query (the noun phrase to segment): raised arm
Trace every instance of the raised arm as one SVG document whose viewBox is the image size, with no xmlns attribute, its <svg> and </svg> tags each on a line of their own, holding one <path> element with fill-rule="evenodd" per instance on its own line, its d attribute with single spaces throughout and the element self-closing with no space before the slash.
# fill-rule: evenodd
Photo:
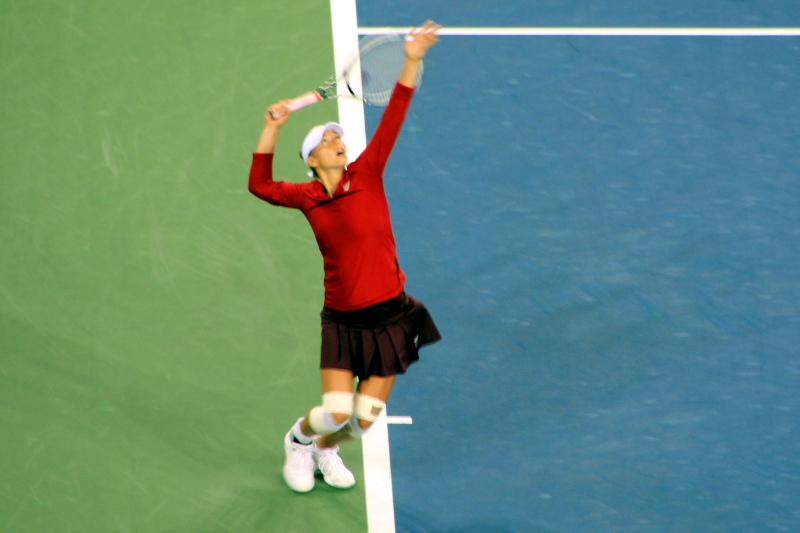
<svg viewBox="0 0 800 533">
<path fill-rule="evenodd" d="M 288 100 L 272 105 L 266 114 L 266 122 L 253 158 L 249 179 L 249 189 L 252 194 L 272 204 L 287 207 L 298 207 L 302 197 L 299 184 L 277 181 L 273 180 L 273 163 L 274 153 L 281 127 L 289 120 L 291 113 L 286 107 Z M 274 118 L 275 114 L 279 118 Z"/>
<path fill-rule="evenodd" d="M 405 51 L 406 58 L 404 66 L 399 79 L 400 84 L 414 88 L 415 86 L 419 64 L 432 46 L 439 42 L 437 33 L 441 26 L 431 21 L 427 21 L 424 25 L 419 28 L 413 29 L 406 38 Z"/>
</svg>

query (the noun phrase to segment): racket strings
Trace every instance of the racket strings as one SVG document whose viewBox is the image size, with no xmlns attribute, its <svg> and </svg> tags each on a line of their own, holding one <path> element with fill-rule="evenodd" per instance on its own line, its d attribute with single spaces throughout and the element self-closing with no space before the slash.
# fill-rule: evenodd
<svg viewBox="0 0 800 533">
<path fill-rule="evenodd" d="M 405 61 L 405 42 L 403 38 L 397 35 L 383 35 L 363 38 L 359 44 L 360 54 L 360 61 L 351 67 L 346 75 L 347 87 L 351 93 L 362 98 L 367 104 L 384 106 L 388 103 Z M 417 86 L 421 80 L 422 70 L 421 67 L 417 77 Z M 355 75 L 360 72 L 360 76 Z"/>
</svg>

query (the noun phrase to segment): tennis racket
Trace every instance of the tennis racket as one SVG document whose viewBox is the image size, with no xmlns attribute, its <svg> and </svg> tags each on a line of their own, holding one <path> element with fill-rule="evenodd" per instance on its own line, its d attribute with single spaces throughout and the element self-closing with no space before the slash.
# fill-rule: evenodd
<svg viewBox="0 0 800 533">
<path fill-rule="evenodd" d="M 351 57 L 338 75 L 331 77 L 315 90 L 306 93 L 290 101 L 288 107 L 292 112 L 323 100 L 345 97 L 358 99 L 369 105 L 378 106 L 387 106 L 405 61 L 405 40 L 402 35 L 392 34 L 366 36 L 360 39 L 358 51 Z M 419 87 L 421 83 L 424 69 L 423 62 L 420 62 L 415 85 Z M 277 118 L 273 112 L 273 118 Z"/>
</svg>

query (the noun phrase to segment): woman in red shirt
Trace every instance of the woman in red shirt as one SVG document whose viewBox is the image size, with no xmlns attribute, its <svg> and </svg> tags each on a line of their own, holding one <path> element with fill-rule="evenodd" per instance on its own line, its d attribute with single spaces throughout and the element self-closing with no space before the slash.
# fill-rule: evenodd
<svg viewBox="0 0 800 533">
<path fill-rule="evenodd" d="M 387 198 L 383 187 L 383 173 L 411 103 L 419 65 L 429 49 L 436 43 L 439 26 L 429 21 L 420 28 L 412 31 L 405 43 L 406 60 L 394 92 L 376 132 L 364 152 L 353 162 L 349 164 L 341 126 L 331 123 L 313 128 L 303 141 L 301 154 L 315 179 L 304 184 L 274 181 L 272 163 L 280 129 L 292 117 L 285 100 L 270 107 L 251 169 L 249 188 L 253 194 L 272 204 L 301 210 L 311 225 L 324 260 L 325 280 L 325 302 L 322 314 L 321 366 L 323 402 L 297 421 L 285 438 L 286 461 L 283 469 L 284 479 L 293 490 L 306 493 L 314 487 L 314 472 L 321 472 L 327 484 L 340 488 L 352 487 L 356 480 L 338 455 L 339 444 L 361 437 L 379 416 L 389 397 L 397 374 L 403 374 L 418 358 L 418 348 L 441 339 L 440 335 L 425 306 L 404 293 L 405 275 L 399 265 Z"/>
</svg>

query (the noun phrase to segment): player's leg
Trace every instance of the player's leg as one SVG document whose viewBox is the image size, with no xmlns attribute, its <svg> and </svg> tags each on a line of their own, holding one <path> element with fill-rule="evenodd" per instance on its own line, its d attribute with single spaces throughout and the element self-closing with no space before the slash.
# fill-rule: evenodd
<svg viewBox="0 0 800 533">
<path fill-rule="evenodd" d="M 315 436 L 333 433 L 342 428 L 349 420 L 352 415 L 353 409 L 354 376 L 351 371 L 339 369 L 323 368 L 321 372 L 323 395 L 323 405 L 312 408 L 299 425 L 296 434 L 299 441 L 310 443 Z"/>
<path fill-rule="evenodd" d="M 396 376 L 373 376 L 359 383 L 357 393 L 355 394 L 354 411 L 349 423 L 337 432 L 325 435 L 318 440 L 317 446 L 322 448 L 338 446 L 339 444 L 359 438 L 369 429 L 380 414 L 389 398 L 395 381 Z"/>
<path fill-rule="evenodd" d="M 314 457 L 319 471 L 323 473 L 325 481 L 332 486 L 340 488 L 349 488 L 355 484 L 355 478 L 346 467 L 338 454 L 339 444 L 359 438 L 364 434 L 378 417 L 385 406 L 391 392 L 395 377 L 381 377 L 373 376 L 359 383 L 358 391 L 355 395 L 353 414 L 349 420 L 339 431 L 321 436 L 314 444 Z"/>
<path fill-rule="evenodd" d="M 374 376 L 360 383 L 355 398 L 354 414 L 348 426 L 351 434 L 356 438 L 360 438 L 372 425 L 378 418 L 388 402 L 397 376 L 393 375 L 384 377 Z"/>
<path fill-rule="evenodd" d="M 307 492 L 314 488 L 314 473 L 318 466 L 316 459 L 316 447 L 314 443 L 318 436 L 337 432 L 347 424 L 353 412 L 354 375 L 349 371 L 334 369 L 322 369 L 323 400 L 322 405 L 312 408 L 306 416 L 299 419 L 286 435 L 285 440 L 286 459 L 283 470 L 284 478 L 289 487 L 298 492 Z M 331 485 L 346 488 L 354 484 L 355 480 L 351 472 L 344 473 L 334 470 L 324 478 Z"/>
</svg>

